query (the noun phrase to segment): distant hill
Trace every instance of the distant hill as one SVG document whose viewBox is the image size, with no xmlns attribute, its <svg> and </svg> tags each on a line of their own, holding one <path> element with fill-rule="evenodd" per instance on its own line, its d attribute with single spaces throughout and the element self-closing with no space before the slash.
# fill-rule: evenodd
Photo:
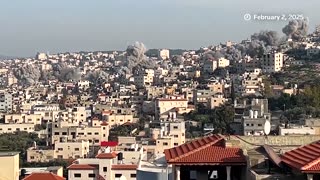
<svg viewBox="0 0 320 180">
<path fill-rule="evenodd" d="M 0 53 L 0 60 L 13 59 L 17 57 L 11 56 L 1 55 Z"/>
</svg>

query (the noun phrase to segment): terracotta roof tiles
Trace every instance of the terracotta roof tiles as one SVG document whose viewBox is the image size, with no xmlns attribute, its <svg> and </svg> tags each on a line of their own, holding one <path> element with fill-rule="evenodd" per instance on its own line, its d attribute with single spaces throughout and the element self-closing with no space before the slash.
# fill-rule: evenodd
<svg viewBox="0 0 320 180">
<path fill-rule="evenodd" d="M 119 164 L 115 165 L 112 165 L 112 170 L 136 170 L 138 166 L 135 164 Z"/>
<path fill-rule="evenodd" d="M 166 159 L 169 164 L 194 164 L 198 165 L 211 164 L 246 164 L 246 159 L 241 149 L 237 148 L 231 148 L 227 147 L 227 148 L 222 145 L 222 141 L 224 141 L 223 137 L 219 135 L 213 135 L 205 137 L 195 140 L 173 148 L 165 150 L 165 155 Z"/>
<path fill-rule="evenodd" d="M 67 168 L 67 169 L 72 170 L 92 170 L 97 169 L 97 165 L 82 164 L 73 164 L 68 167 Z"/>
<path fill-rule="evenodd" d="M 115 152 L 111 152 L 113 153 L 101 153 L 96 156 L 96 158 L 103 159 L 112 159 L 117 157 L 117 153 Z"/>
<path fill-rule="evenodd" d="M 24 178 L 23 180 L 64 180 L 66 179 L 50 172 L 42 172 L 40 173 L 33 173 Z"/>
<path fill-rule="evenodd" d="M 304 146 L 300 147 L 291 151 L 287 152 L 281 156 L 282 162 L 286 164 L 292 168 L 302 171 L 320 171 L 320 141 Z"/>
</svg>

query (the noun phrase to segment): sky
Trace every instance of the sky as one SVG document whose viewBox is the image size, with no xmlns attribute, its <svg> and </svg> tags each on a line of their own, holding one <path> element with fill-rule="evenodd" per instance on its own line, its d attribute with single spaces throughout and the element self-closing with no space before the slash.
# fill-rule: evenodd
<svg viewBox="0 0 320 180">
<path fill-rule="evenodd" d="M 320 14 L 318 10 L 320 6 L 320 0 L 310 0 L 306 1 L 299 0 L 182 0 L 68 0 L 0 0 L 0 55 L 15 56 L 33 56 L 38 52 L 47 52 L 51 53 L 64 52 L 111 50 L 125 50 L 128 45 L 138 41 L 142 42 L 149 48 L 171 48 L 194 49 L 231 40 L 236 42 L 248 38 L 252 33 L 264 30 L 275 30 L 281 32 L 282 27 L 288 23 L 287 21 L 245 21 L 243 17 L 246 13 L 274 15 L 288 14 L 301 14 L 309 19 L 310 25 L 310 31 L 314 30 L 316 24 L 320 24 Z"/>
</svg>

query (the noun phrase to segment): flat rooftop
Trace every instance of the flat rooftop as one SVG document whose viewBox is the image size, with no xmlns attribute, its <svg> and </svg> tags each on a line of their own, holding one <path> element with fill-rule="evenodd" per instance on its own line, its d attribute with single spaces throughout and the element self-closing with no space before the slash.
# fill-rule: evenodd
<svg viewBox="0 0 320 180">
<path fill-rule="evenodd" d="M 4 151 L 2 152 L 0 152 L 0 157 L 10 156 L 14 156 L 20 153 L 21 152 L 16 152 L 10 151 L 12 152 L 6 151 L 8 152 Z"/>
</svg>

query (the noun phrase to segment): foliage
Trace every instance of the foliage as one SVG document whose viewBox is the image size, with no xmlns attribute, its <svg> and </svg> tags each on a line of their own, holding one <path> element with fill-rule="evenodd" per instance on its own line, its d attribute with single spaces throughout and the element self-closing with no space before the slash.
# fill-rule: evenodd
<svg viewBox="0 0 320 180">
<path fill-rule="evenodd" d="M 215 131 L 215 133 L 219 133 L 226 134 L 232 133 L 232 129 L 230 128 L 230 124 L 233 122 L 235 113 L 233 107 L 229 105 L 224 105 L 220 107 L 218 107 L 214 109 L 208 109 L 204 107 L 201 105 L 199 105 L 196 111 L 193 112 L 188 115 L 187 114 L 187 118 L 201 123 L 203 125 L 207 123 L 212 123 L 214 127 Z"/>
<path fill-rule="evenodd" d="M 26 158 L 26 152 L 28 148 L 32 146 L 34 142 L 41 146 L 45 146 L 46 144 L 45 140 L 39 138 L 37 134 L 24 132 L 15 132 L 17 133 L 8 134 L 10 133 L 1 134 L 0 137 L 0 150 L 3 151 L 16 151 L 20 152 L 20 159 L 24 162 Z"/>
</svg>

